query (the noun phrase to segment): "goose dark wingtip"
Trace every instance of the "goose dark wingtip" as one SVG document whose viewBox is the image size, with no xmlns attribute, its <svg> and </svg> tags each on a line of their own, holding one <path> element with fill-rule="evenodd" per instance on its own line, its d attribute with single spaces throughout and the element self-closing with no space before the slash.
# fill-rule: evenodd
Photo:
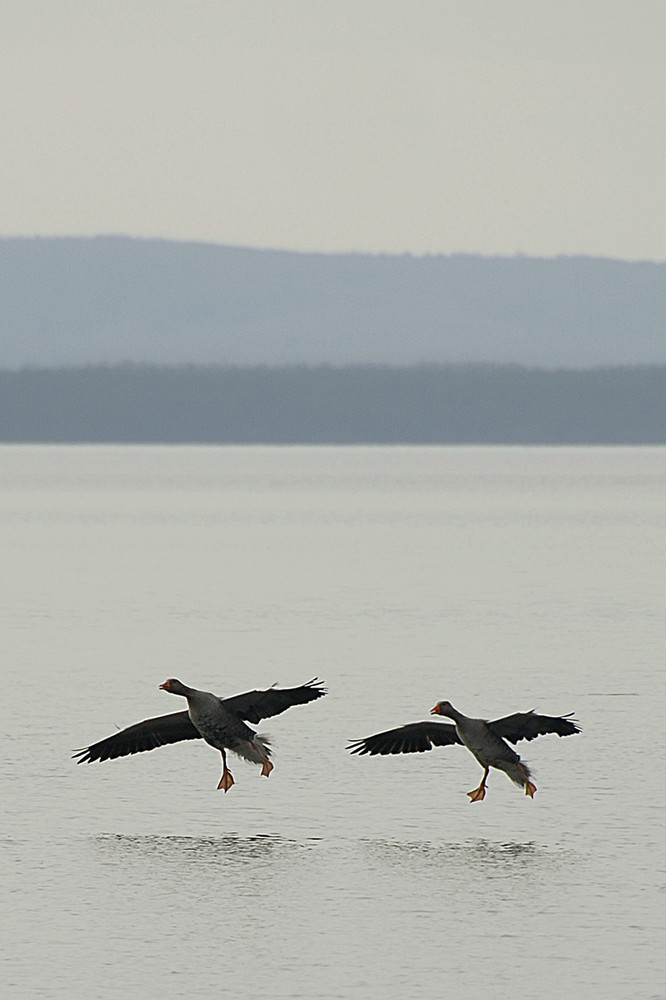
<svg viewBox="0 0 666 1000">
<path fill-rule="evenodd" d="M 571 732 L 557 734 L 561 736 L 566 735 L 572 735 L 583 731 L 578 719 L 574 718 L 575 712 L 571 712 L 559 717 L 567 722 L 572 728 Z"/>
<path fill-rule="evenodd" d="M 312 689 L 316 694 L 317 698 L 325 695 L 329 692 L 325 686 L 325 682 L 316 677 L 303 684 L 302 688 Z"/>
</svg>

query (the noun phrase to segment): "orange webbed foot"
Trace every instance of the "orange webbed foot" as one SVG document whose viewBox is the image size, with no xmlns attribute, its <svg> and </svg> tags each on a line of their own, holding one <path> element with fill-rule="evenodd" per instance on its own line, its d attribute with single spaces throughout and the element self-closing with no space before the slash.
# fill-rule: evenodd
<svg viewBox="0 0 666 1000">
<path fill-rule="evenodd" d="M 219 783 L 217 787 L 218 790 L 223 789 L 225 793 L 235 784 L 234 779 L 230 771 L 225 768 L 223 772 Z"/>
<path fill-rule="evenodd" d="M 532 798 L 537 790 L 537 788 L 529 777 L 529 773 L 525 767 L 522 764 L 518 764 L 518 769 L 524 781 L 525 794 L 531 798 Z"/>
<path fill-rule="evenodd" d="M 264 776 L 269 777 L 270 774 L 274 767 L 274 765 L 267 759 L 263 760 L 261 775 Z"/>
<path fill-rule="evenodd" d="M 485 798 L 486 790 L 485 785 L 481 785 L 474 790 L 470 792 L 466 793 L 470 798 L 471 802 L 481 801 Z"/>
</svg>

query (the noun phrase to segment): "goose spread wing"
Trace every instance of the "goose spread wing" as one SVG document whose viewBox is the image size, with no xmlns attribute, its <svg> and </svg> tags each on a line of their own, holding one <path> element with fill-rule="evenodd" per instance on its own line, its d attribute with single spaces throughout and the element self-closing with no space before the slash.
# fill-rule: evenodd
<svg viewBox="0 0 666 1000">
<path fill-rule="evenodd" d="M 183 711 L 142 721 L 92 745 L 75 752 L 74 756 L 78 758 L 78 763 L 108 760 L 144 751 L 148 751 L 161 746 L 186 740 L 201 738 L 200 734 L 191 721 L 187 711 Z"/>
<path fill-rule="evenodd" d="M 536 714 L 531 711 L 524 713 L 516 713 L 510 716 L 488 723 L 489 728 L 498 736 L 514 744 L 522 740 L 530 741 L 542 735 L 549 734 L 556 734 L 561 737 L 571 735 L 580 732 L 580 728 L 571 717 L 574 713 L 561 717 L 551 717 Z"/>
<path fill-rule="evenodd" d="M 305 684 L 297 687 L 281 689 L 274 687 L 264 690 L 251 691 L 221 700 L 224 707 L 234 712 L 244 720 L 256 724 L 263 719 L 277 715 L 296 705 L 306 704 L 323 696 L 326 692 L 319 680 L 315 678 Z"/>
<path fill-rule="evenodd" d="M 376 755 L 421 752 L 430 750 L 435 746 L 462 744 L 454 725 L 425 721 L 409 724 L 356 741 L 351 742 L 347 748 L 352 753 Z"/>
</svg>

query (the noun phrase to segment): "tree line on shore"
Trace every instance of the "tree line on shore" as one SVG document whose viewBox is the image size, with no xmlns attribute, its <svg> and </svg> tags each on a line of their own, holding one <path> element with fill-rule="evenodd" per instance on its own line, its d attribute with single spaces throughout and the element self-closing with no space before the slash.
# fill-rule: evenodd
<svg viewBox="0 0 666 1000">
<path fill-rule="evenodd" d="M 657 444 L 666 442 L 666 365 L 553 370 L 486 364 L 391 366 L 384 365 L 330 366 L 170 366 L 127 364 L 48 369 L 32 368 L 0 372 L 0 440 L 7 442 L 58 442 L 336 444 L 469 444 Z"/>
</svg>

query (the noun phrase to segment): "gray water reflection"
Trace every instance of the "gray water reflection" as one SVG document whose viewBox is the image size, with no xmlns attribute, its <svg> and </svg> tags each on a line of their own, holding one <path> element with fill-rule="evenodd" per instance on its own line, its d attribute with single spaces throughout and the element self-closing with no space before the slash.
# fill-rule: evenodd
<svg viewBox="0 0 666 1000">
<path fill-rule="evenodd" d="M 389 866 L 402 867 L 412 866 L 419 869 L 447 869 L 453 873 L 457 869 L 464 869 L 466 873 L 475 871 L 485 877 L 526 875 L 531 877 L 537 868 L 542 875 L 545 868 L 573 862 L 571 850 L 546 848 L 531 842 L 521 843 L 517 842 L 497 843 L 482 839 L 461 843 L 436 843 L 424 841 L 369 840 L 361 842 L 370 858 L 375 862 L 383 862 Z"/>
<path fill-rule="evenodd" d="M 261 870 L 265 876 L 271 868 L 282 875 L 291 867 L 323 855 L 339 864 L 359 864 L 367 870 L 394 869 L 407 876 L 421 874 L 427 877 L 435 873 L 454 878 L 460 874 L 488 879 L 544 876 L 565 865 L 573 866 L 581 861 L 571 849 L 540 846 L 534 842 L 494 842 L 481 838 L 464 842 L 450 842 L 365 838 L 326 842 L 320 838 L 294 839 L 274 834 L 206 836 L 159 835 L 131 835 L 118 833 L 99 835 L 91 839 L 102 860 L 128 867 L 134 864 L 189 866 L 193 864 L 211 869 L 223 869 L 225 873 Z"/>
<path fill-rule="evenodd" d="M 303 853 L 313 849 L 317 841 L 300 842 L 274 834 L 259 834 L 251 836 L 228 834 L 218 837 L 166 835 L 147 835 L 103 834 L 91 839 L 98 850 L 106 859 L 118 862 L 125 866 L 134 862 L 157 862 L 161 865 L 166 864 L 180 865 L 195 862 L 209 867 L 240 868 L 251 866 L 276 864 L 280 867 L 299 861 Z"/>
</svg>

